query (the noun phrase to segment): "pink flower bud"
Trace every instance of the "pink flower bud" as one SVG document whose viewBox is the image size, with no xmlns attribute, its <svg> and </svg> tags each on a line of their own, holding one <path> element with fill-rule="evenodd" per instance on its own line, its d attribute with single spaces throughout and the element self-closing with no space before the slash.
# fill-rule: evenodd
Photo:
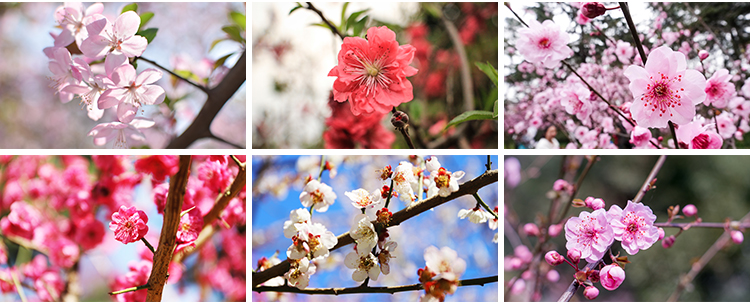
<svg viewBox="0 0 750 306">
<path fill-rule="evenodd" d="M 523 229 L 526 235 L 531 236 L 538 236 L 540 235 L 540 231 L 537 225 L 532 223 L 528 223 L 524 225 Z"/>
<path fill-rule="evenodd" d="M 595 18 L 602 15 L 606 12 L 606 9 L 603 4 L 602 4 L 598 2 L 586 2 L 581 8 L 581 12 L 585 17 L 590 18 Z"/>
<path fill-rule="evenodd" d="M 514 249 L 514 253 L 516 257 L 520 259 L 523 263 L 529 263 L 533 260 L 533 255 L 529 249 L 524 245 L 520 245 Z"/>
<path fill-rule="evenodd" d="M 546 277 L 548 281 L 554 283 L 558 281 L 559 281 L 560 277 L 559 273 L 555 270 L 550 270 L 546 275 Z"/>
<path fill-rule="evenodd" d="M 567 256 L 576 266 L 579 262 L 581 257 L 581 253 L 580 251 L 575 249 L 572 249 L 567 251 Z"/>
<path fill-rule="evenodd" d="M 592 201 L 596 198 L 590 196 L 588 197 L 587 197 L 584 201 L 587 207 L 591 205 Z"/>
<path fill-rule="evenodd" d="M 595 299 L 598 295 L 599 294 L 599 290 L 595 287 L 593 286 L 589 286 L 584 289 L 584 295 L 587 299 L 591 300 Z"/>
<path fill-rule="evenodd" d="M 610 264 L 601 269 L 599 276 L 602 286 L 606 289 L 611 291 L 617 289 L 621 285 L 625 278 L 625 273 L 623 269 L 619 265 L 615 264 Z"/>
<path fill-rule="evenodd" d="M 664 230 L 662 229 L 664 228 L 659 227 L 657 230 L 659 235 L 657 240 L 662 240 L 664 238 L 665 234 Z"/>
<path fill-rule="evenodd" d="M 548 232 L 551 237 L 557 237 L 561 232 L 563 228 L 563 225 L 561 224 L 552 224 L 554 225 L 550 225 L 549 230 Z"/>
<path fill-rule="evenodd" d="M 521 274 L 521 278 L 525 280 L 529 280 L 533 278 L 534 276 L 532 271 L 528 270 L 526 270 Z"/>
<path fill-rule="evenodd" d="M 744 238 L 743 233 L 739 231 L 733 230 L 732 230 L 730 234 L 731 237 L 733 242 L 736 244 L 740 244 L 743 242 Z"/>
<path fill-rule="evenodd" d="M 553 185 L 553 190 L 557 191 L 561 191 L 565 189 L 566 189 L 569 184 L 568 182 L 562 179 L 559 179 L 555 181 Z"/>
<path fill-rule="evenodd" d="M 518 279 L 513 285 L 510 291 L 511 294 L 519 294 L 525 291 L 526 287 L 525 281 L 522 279 Z"/>
<path fill-rule="evenodd" d="M 696 215 L 697 213 L 697 208 L 692 204 L 687 204 L 682 210 L 683 214 L 687 217 L 692 217 Z"/>
<path fill-rule="evenodd" d="M 589 206 L 588 204 L 587 206 L 593 210 L 603 209 L 605 207 L 605 203 L 601 198 L 597 198 L 593 200 L 592 200 Z"/>
<path fill-rule="evenodd" d="M 662 246 L 665 248 L 669 248 L 673 245 L 675 241 L 675 237 L 672 235 L 666 238 L 662 241 Z"/>
<path fill-rule="evenodd" d="M 706 59 L 709 55 L 708 51 L 704 50 L 700 50 L 698 54 L 701 61 Z"/>
<path fill-rule="evenodd" d="M 549 265 L 555 266 L 563 263 L 564 262 L 564 258 L 557 252 L 553 250 L 546 253 L 545 258 L 545 259 Z"/>
</svg>

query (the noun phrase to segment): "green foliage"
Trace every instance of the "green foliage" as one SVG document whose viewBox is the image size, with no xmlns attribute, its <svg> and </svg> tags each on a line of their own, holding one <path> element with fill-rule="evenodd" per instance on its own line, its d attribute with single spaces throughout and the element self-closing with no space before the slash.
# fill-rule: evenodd
<svg viewBox="0 0 750 306">
<path fill-rule="evenodd" d="M 138 4 L 136 3 L 132 3 L 123 7 L 122 11 L 121 9 L 121 14 L 126 12 L 128 11 L 132 11 L 137 12 L 138 6 Z"/>
<path fill-rule="evenodd" d="M 136 35 L 138 35 L 142 36 L 147 39 L 147 40 L 149 44 L 152 42 L 156 35 L 158 31 L 158 29 L 156 28 L 147 28 L 149 29 L 142 30 L 136 33 Z"/>
<path fill-rule="evenodd" d="M 231 26 L 226 26 L 222 27 L 222 31 L 223 31 L 228 35 L 229 39 L 240 43 L 245 44 L 245 38 L 243 38 L 241 33 L 242 33 L 241 29 L 237 25 L 233 25 Z"/>
<path fill-rule="evenodd" d="M 461 114 L 452 119 L 445 128 L 446 129 L 457 124 L 472 120 L 486 120 L 497 119 L 497 115 L 490 111 L 476 110 L 472 111 L 468 111 Z"/>
<path fill-rule="evenodd" d="M 230 18 L 236 25 L 240 27 L 241 31 L 245 32 L 246 28 L 246 16 L 243 14 L 239 12 L 232 11 L 231 13 L 230 11 Z"/>
<path fill-rule="evenodd" d="M 139 31 L 154 17 L 154 13 L 152 12 L 147 12 L 140 14 L 141 21 L 139 27 Z"/>
<path fill-rule="evenodd" d="M 475 62 L 475 65 L 490 78 L 495 85 L 496 87 L 498 84 L 498 74 L 497 70 L 491 63 L 487 62 L 488 63 Z"/>
</svg>

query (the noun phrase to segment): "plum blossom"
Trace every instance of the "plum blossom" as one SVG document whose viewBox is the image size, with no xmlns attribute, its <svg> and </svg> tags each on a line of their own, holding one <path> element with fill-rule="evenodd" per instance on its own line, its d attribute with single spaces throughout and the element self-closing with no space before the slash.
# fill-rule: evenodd
<svg viewBox="0 0 750 306">
<path fill-rule="evenodd" d="M 721 108 L 726 107 L 730 99 L 735 95 L 736 91 L 734 84 L 731 81 L 732 77 L 727 69 L 722 68 L 716 71 L 712 77 L 708 79 L 705 90 L 707 97 L 702 103 L 707 106 L 713 104 L 714 107 Z"/>
<path fill-rule="evenodd" d="M 191 209 L 190 211 L 184 212 L 182 214 L 177 233 L 176 234 L 178 243 L 189 243 L 195 241 L 203 228 L 203 218 L 201 215 L 199 210 L 195 209 Z"/>
<path fill-rule="evenodd" d="M 675 133 L 677 138 L 678 144 L 680 148 L 689 149 L 721 149 L 723 142 L 722 137 L 716 133 L 712 125 L 702 126 L 700 122 L 697 121 L 678 126 Z"/>
<path fill-rule="evenodd" d="M 292 236 L 293 244 L 287 249 L 287 256 L 291 259 L 299 259 L 307 256 L 308 253 L 311 254 L 313 259 L 318 258 L 323 258 L 329 256 L 329 249 L 333 248 L 338 241 L 336 236 L 332 232 L 328 231 L 324 225 L 317 223 L 311 224 L 307 223 L 298 224 L 299 231 L 296 236 Z"/>
<path fill-rule="evenodd" d="M 56 90 L 60 97 L 61 102 L 66 103 L 73 99 L 75 93 L 69 90 L 69 85 L 77 85 L 82 79 L 82 70 L 84 69 L 78 62 L 73 60 L 69 51 L 65 48 L 53 48 L 51 54 L 50 61 L 48 65 L 49 69 L 53 74 L 54 76 L 50 78 L 53 82 L 49 85 Z"/>
<path fill-rule="evenodd" d="M 111 216 L 112 221 L 109 225 L 110 230 L 114 231 L 115 235 L 115 239 L 125 244 L 136 242 L 145 236 L 148 232 L 148 217 L 143 211 L 139 210 L 133 206 L 127 207 L 123 205 L 115 212 Z"/>
<path fill-rule="evenodd" d="M 161 71 L 151 68 L 144 70 L 139 75 L 131 64 L 126 64 L 114 69 L 110 78 L 114 86 L 101 94 L 98 103 L 99 109 L 105 109 L 117 106 L 117 116 L 119 121 L 125 123 L 131 122 L 134 118 L 138 109 L 142 105 L 152 105 L 162 103 L 165 97 L 165 91 L 161 86 L 152 84 L 162 78 L 163 73 Z"/>
<path fill-rule="evenodd" d="M 310 276 L 316 272 L 316 266 L 307 258 L 302 258 L 299 260 L 295 260 L 291 262 L 291 269 L 283 275 L 289 281 L 289 285 L 302 289 L 306 288 L 309 283 Z"/>
<path fill-rule="evenodd" d="M 650 142 L 653 138 L 650 130 L 647 128 L 639 126 L 635 126 L 631 132 L 631 136 L 629 142 L 634 145 L 635 148 L 653 148 Z"/>
<path fill-rule="evenodd" d="M 593 103 L 590 100 L 591 92 L 586 87 L 576 82 L 574 85 L 569 86 L 562 90 L 561 94 L 562 96 L 560 103 L 565 109 L 568 114 L 575 115 L 580 120 L 587 121 L 595 107 Z"/>
<path fill-rule="evenodd" d="M 430 177 L 433 179 L 429 181 L 428 187 L 427 196 L 431 197 L 437 194 L 442 197 L 446 197 L 453 192 L 458 191 L 459 187 L 457 181 L 465 176 L 465 172 L 463 171 L 450 172 L 441 166 L 438 170 L 431 172 Z"/>
<path fill-rule="evenodd" d="M 21 237 L 30 240 L 34 238 L 35 229 L 42 223 L 42 215 L 37 209 L 25 202 L 19 201 L 10 205 L 10 213 L 0 220 L 0 228 L 4 234 Z"/>
<path fill-rule="evenodd" d="M 397 243 L 393 241 L 387 241 L 381 248 L 380 252 L 378 255 L 378 261 L 380 265 L 380 270 L 384 275 L 388 275 L 390 272 L 390 268 L 389 263 L 390 259 L 395 257 L 390 255 L 397 248 Z"/>
<path fill-rule="evenodd" d="M 312 207 L 319 212 L 324 212 L 328 210 L 328 206 L 334 203 L 334 202 L 337 197 L 330 186 L 326 185 L 326 184 L 316 180 L 312 180 L 307 183 L 299 197 L 301 204 L 305 207 Z"/>
<path fill-rule="evenodd" d="M 606 250 L 614 240 L 614 234 L 613 229 L 608 220 L 606 213 L 604 209 L 600 209 L 590 213 L 586 211 L 582 211 L 578 217 L 573 217 L 568 220 L 565 225 L 566 248 L 569 250 L 578 250 L 581 254 L 581 258 L 585 259 L 589 262 L 594 262 L 602 258 Z"/>
<path fill-rule="evenodd" d="M 415 201 L 414 190 L 418 188 L 418 180 L 414 172 L 415 167 L 409 161 L 402 161 L 394 170 L 392 177 L 394 184 L 394 191 L 398 193 L 401 201 L 408 203 Z"/>
<path fill-rule="evenodd" d="M 417 69 L 409 66 L 417 49 L 408 44 L 399 46 L 394 32 L 383 25 L 382 27 L 372 27 L 367 30 L 367 40 L 357 37 L 345 37 L 338 55 L 338 64 L 327 75 L 337 77 L 333 85 L 334 99 L 339 102 L 349 101 L 352 113 L 356 116 L 365 113 L 387 113 L 394 107 L 413 99 L 413 88 L 411 82 L 405 78 L 417 74 Z"/>
<path fill-rule="evenodd" d="M 136 146 L 144 144 L 146 140 L 145 135 L 139 130 L 151 127 L 156 123 L 152 120 L 140 117 L 136 117 L 128 123 L 116 122 L 103 123 L 96 125 L 87 135 L 93 137 L 94 144 L 98 146 L 102 146 L 114 139 L 114 149 L 126 149 L 132 146 Z"/>
<path fill-rule="evenodd" d="M 368 277 L 376 281 L 381 271 L 378 262 L 378 258 L 373 255 L 372 253 L 368 252 L 361 253 L 361 255 L 356 252 L 351 252 L 346 257 L 344 262 L 347 267 L 351 269 L 356 269 L 352 275 L 352 279 L 357 282 L 362 282 Z"/>
<path fill-rule="evenodd" d="M 431 271 L 438 274 L 438 278 L 454 281 L 455 279 L 457 281 L 466 268 L 466 263 L 462 258 L 458 257 L 458 253 L 454 250 L 448 247 L 444 247 L 438 250 L 435 246 L 431 246 L 425 249 L 425 253 L 424 256 L 427 268 Z"/>
<path fill-rule="evenodd" d="M 378 244 L 378 236 L 376 231 L 368 216 L 364 214 L 359 214 L 354 217 L 354 222 L 350 230 L 350 237 L 355 240 L 357 245 L 357 253 L 360 254 L 368 253 Z"/>
<path fill-rule="evenodd" d="M 540 24 L 537 20 L 533 19 L 528 22 L 529 28 L 518 29 L 519 39 L 516 45 L 519 53 L 523 56 L 525 60 L 536 65 L 540 64 L 547 68 L 553 68 L 559 65 L 561 61 L 572 55 L 573 51 L 567 45 L 570 40 L 568 34 L 564 31 L 551 20 L 546 20 Z"/>
<path fill-rule="evenodd" d="M 622 212 L 612 211 L 611 218 L 611 225 L 614 232 L 615 239 L 622 242 L 622 247 L 631 255 L 637 254 L 639 250 L 644 250 L 650 248 L 658 239 L 659 234 L 657 227 L 653 225 L 656 217 L 650 208 L 641 203 L 635 203 L 629 200 L 626 207 Z"/>
<path fill-rule="evenodd" d="M 662 46 L 651 51 L 644 67 L 631 65 L 623 73 L 630 81 L 629 87 L 633 95 L 634 99 L 630 109 L 633 118 L 639 126 L 660 128 L 667 127 L 668 120 L 678 124 L 686 124 L 692 121 L 695 114 L 695 106 L 706 99 L 706 81 L 701 73 L 693 69 L 687 69 L 684 54 L 674 51 L 667 46 Z"/>
<path fill-rule="evenodd" d="M 599 290 L 596 287 L 592 286 L 587 286 L 584 290 L 584 295 L 587 299 L 591 300 L 595 299 L 598 295 L 599 294 Z"/>
<path fill-rule="evenodd" d="M 732 138 L 737 130 L 734 120 L 729 112 L 724 112 L 715 117 L 716 123 L 716 127 L 718 127 L 718 132 L 721 137 L 725 139 Z"/>
<path fill-rule="evenodd" d="M 563 263 L 566 260 L 559 253 L 553 250 L 546 253 L 544 257 L 547 263 L 553 266 L 555 266 Z"/>
<path fill-rule="evenodd" d="M 284 229 L 284 236 L 287 238 L 292 238 L 299 230 L 299 226 L 300 224 L 309 222 L 311 220 L 311 216 L 308 210 L 301 208 L 290 212 L 290 220 L 285 221 L 283 229 Z"/>
<path fill-rule="evenodd" d="M 744 238 L 743 233 L 739 231 L 735 230 L 731 230 L 730 235 L 730 236 L 732 240 L 735 244 L 740 244 L 743 242 Z"/>
<path fill-rule="evenodd" d="M 366 189 L 360 188 L 349 192 L 345 192 L 345 195 L 352 201 L 352 205 L 357 208 L 372 208 L 379 204 L 382 198 L 378 190 L 374 190 L 371 195 Z"/>
<path fill-rule="evenodd" d="M 631 58 L 632 58 L 634 54 L 634 50 L 630 43 L 624 41 L 618 40 L 616 46 L 615 53 L 620 62 L 624 64 L 628 64 L 632 63 Z"/>
<path fill-rule="evenodd" d="M 619 265 L 615 264 L 610 264 L 601 269 L 599 275 L 602 286 L 606 289 L 611 291 L 617 289 L 621 285 L 625 278 L 625 273 L 623 269 Z"/>
<path fill-rule="evenodd" d="M 484 223 L 489 220 L 494 219 L 494 216 L 488 212 L 485 211 L 478 207 L 476 207 L 470 210 L 464 209 L 459 210 L 458 215 L 459 219 L 465 219 L 467 216 L 471 222 L 477 224 Z"/>
<path fill-rule="evenodd" d="M 110 53 L 119 55 L 120 54 L 130 57 L 139 56 L 145 51 L 148 43 L 147 39 L 139 35 L 135 35 L 139 28 L 141 20 L 140 16 L 132 10 L 122 13 L 112 25 L 106 18 L 94 21 L 87 25 L 87 31 L 90 36 L 80 44 L 80 48 L 85 56 L 93 58 L 100 58 Z"/>
</svg>

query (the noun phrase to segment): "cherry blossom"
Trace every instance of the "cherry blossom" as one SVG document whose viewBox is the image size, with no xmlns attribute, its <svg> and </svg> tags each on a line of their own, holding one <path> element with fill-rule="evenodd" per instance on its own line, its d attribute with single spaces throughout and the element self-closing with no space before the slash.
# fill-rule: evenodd
<svg viewBox="0 0 750 306">
<path fill-rule="evenodd" d="M 114 231 L 116 240 L 126 244 L 138 241 L 146 235 L 148 231 L 148 217 L 143 211 L 139 210 L 133 206 L 128 207 L 122 206 L 115 212 L 111 215 L 112 221 L 109 225 L 110 230 Z"/>
<path fill-rule="evenodd" d="M 629 200 L 626 208 L 620 212 L 616 212 L 611 215 L 611 225 L 614 231 L 615 239 L 622 242 L 623 248 L 631 255 L 637 254 L 639 250 L 644 250 L 650 248 L 659 238 L 658 228 L 653 225 L 656 217 L 648 206 L 641 203 L 635 203 Z"/>
<path fill-rule="evenodd" d="M 635 146 L 635 148 L 653 148 L 653 145 L 650 143 L 653 138 L 650 130 L 647 128 L 639 126 L 635 126 L 631 132 L 631 136 L 629 142 Z"/>
<path fill-rule="evenodd" d="M 387 113 L 394 107 L 413 99 L 412 84 L 406 77 L 415 75 L 417 70 L 409 65 L 413 58 L 416 49 L 410 45 L 399 46 L 395 33 L 383 25 L 382 27 L 372 27 L 367 30 L 367 40 L 357 37 L 345 37 L 338 55 L 338 64 L 327 75 L 337 77 L 333 85 L 334 99 L 339 102 L 349 101 L 352 113 L 356 116 L 373 113 Z"/>
<path fill-rule="evenodd" d="M 678 126 L 675 132 L 680 148 L 689 149 L 721 149 L 723 142 L 722 137 L 716 133 L 712 125 L 702 126 L 701 122 L 696 121 Z"/>
<path fill-rule="evenodd" d="M 16 202 L 10 205 L 10 213 L 0 220 L 0 227 L 5 235 L 11 235 L 24 238 L 30 240 L 34 237 L 35 228 L 41 224 L 42 215 L 37 209 L 25 202 Z"/>
<path fill-rule="evenodd" d="M 181 216 L 180 222 L 178 226 L 177 235 L 177 239 L 178 243 L 189 243 L 195 241 L 203 228 L 203 218 L 200 213 L 200 211 L 196 209 L 193 209 L 185 213 Z"/>
<path fill-rule="evenodd" d="M 95 3 L 85 9 L 79 1 L 72 3 L 66 3 L 55 11 L 55 20 L 63 30 L 55 39 L 54 45 L 60 47 L 64 47 L 74 42 L 80 47 L 83 40 L 89 36 L 86 26 L 92 22 L 98 20 L 106 18 L 102 14 L 104 8 L 102 3 Z"/>
<path fill-rule="evenodd" d="M 87 135 L 93 137 L 94 144 L 98 146 L 102 146 L 114 139 L 115 140 L 113 148 L 120 149 L 126 149 L 132 146 L 136 146 L 144 144 L 146 141 L 145 135 L 140 130 L 154 126 L 155 122 L 149 119 L 139 117 L 135 117 L 133 120 L 126 124 L 118 121 L 98 124 Z"/>
<path fill-rule="evenodd" d="M 337 197 L 330 186 L 316 180 L 312 180 L 307 183 L 299 197 L 301 202 L 304 207 L 312 207 L 319 212 L 324 212 L 328 210 L 328 206 L 334 203 L 334 202 Z"/>
<path fill-rule="evenodd" d="M 722 68 L 716 71 L 712 77 L 708 79 L 705 89 L 705 92 L 707 96 L 703 103 L 705 106 L 712 105 L 718 108 L 722 108 L 726 107 L 730 99 L 735 95 L 736 91 L 734 84 L 731 81 L 732 77 L 727 69 Z"/>
<path fill-rule="evenodd" d="M 297 289 L 302 289 L 306 288 L 309 283 L 310 276 L 316 272 L 316 266 L 312 263 L 306 258 L 302 258 L 299 260 L 292 261 L 292 267 L 289 271 L 284 274 L 284 276 L 288 281 L 290 285 L 299 288 Z"/>
<path fill-rule="evenodd" d="M 359 214 L 354 217 L 354 222 L 349 232 L 352 239 L 356 240 L 357 246 L 357 253 L 361 255 L 369 252 L 378 244 L 378 236 L 372 223 L 368 216 L 364 214 Z"/>
<path fill-rule="evenodd" d="M 287 256 L 291 259 L 299 259 L 307 256 L 307 254 L 311 254 L 313 259 L 318 258 L 323 258 L 329 256 L 329 249 L 333 248 L 339 240 L 337 238 L 332 232 L 328 231 L 324 225 L 317 223 L 312 224 L 306 223 L 302 223 L 299 227 L 299 231 L 296 236 L 292 237 L 293 243 L 287 250 Z"/>
<path fill-rule="evenodd" d="M 619 265 L 615 264 L 610 264 L 601 269 L 599 273 L 600 281 L 604 288 L 611 291 L 617 289 L 621 285 L 625 278 L 625 273 L 623 269 Z"/>
<path fill-rule="evenodd" d="M 599 294 L 599 290 L 596 287 L 592 286 L 587 286 L 584 290 L 584 295 L 587 299 L 591 300 L 595 299 L 598 295 Z"/>
<path fill-rule="evenodd" d="M 161 71 L 151 68 L 144 70 L 139 75 L 131 64 L 126 64 L 114 69 L 110 78 L 114 84 L 113 88 L 108 89 L 102 93 L 98 103 L 99 109 L 105 109 L 117 106 L 117 116 L 119 121 L 125 123 L 131 122 L 135 116 L 138 109 L 141 105 L 152 105 L 162 103 L 165 97 L 165 92 L 163 88 L 157 85 L 151 85 L 161 79 L 163 74 Z"/>
<path fill-rule="evenodd" d="M 568 220 L 565 225 L 566 248 L 569 250 L 578 250 L 581 254 L 581 258 L 585 259 L 589 262 L 594 262 L 602 258 L 606 250 L 614 240 L 614 234 L 613 229 L 607 218 L 605 210 L 600 209 L 590 213 L 586 211 L 582 211 L 578 217 L 573 217 Z"/>
<path fill-rule="evenodd" d="M 360 253 L 358 252 L 352 252 L 347 255 L 344 262 L 347 267 L 351 269 L 356 269 L 352 275 L 352 279 L 357 282 L 362 282 L 368 277 L 373 280 L 377 280 L 378 277 L 381 271 L 378 262 L 378 258 L 369 252 Z"/>
<path fill-rule="evenodd" d="M 82 80 L 82 70 L 84 69 L 78 62 L 74 62 L 69 51 L 64 48 L 54 48 L 52 52 L 52 56 L 49 63 L 49 70 L 53 73 L 52 82 L 50 86 L 56 90 L 60 97 L 61 102 L 66 103 L 73 99 L 75 93 L 69 90 L 74 87 L 68 88 L 70 85 L 76 85 Z"/>
<path fill-rule="evenodd" d="M 674 51 L 667 46 L 662 46 L 651 51 L 644 68 L 639 66 L 631 65 L 624 71 L 624 75 L 631 81 L 629 86 L 634 98 L 630 111 L 636 123 L 643 127 L 667 127 L 668 120 L 678 124 L 686 124 L 692 121 L 695 114 L 695 106 L 706 99 L 706 93 L 701 89 L 706 88 L 706 81 L 701 73 L 693 69 L 687 69 L 685 57 L 682 53 Z"/>
<path fill-rule="evenodd" d="M 540 24 L 535 18 L 528 21 L 529 28 L 518 29 L 519 39 L 516 45 L 519 53 L 524 56 L 525 60 L 535 65 L 540 64 L 547 68 L 553 68 L 559 65 L 561 61 L 571 56 L 574 52 L 567 45 L 570 41 L 568 34 L 564 31 L 551 20 L 546 20 Z"/>
<path fill-rule="evenodd" d="M 148 42 L 145 38 L 139 35 L 135 35 L 140 25 L 141 19 L 135 11 L 128 11 L 118 16 L 113 25 L 106 19 L 97 20 L 87 25 L 87 31 L 90 36 L 80 44 L 80 48 L 84 55 L 93 58 L 99 58 L 111 53 L 118 54 L 122 54 L 128 57 L 140 56 L 146 49 Z"/>
</svg>

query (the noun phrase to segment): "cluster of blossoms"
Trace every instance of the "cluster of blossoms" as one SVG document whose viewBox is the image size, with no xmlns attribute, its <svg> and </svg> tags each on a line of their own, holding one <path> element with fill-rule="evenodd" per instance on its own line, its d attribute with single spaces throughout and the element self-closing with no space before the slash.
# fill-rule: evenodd
<svg viewBox="0 0 750 306">
<path fill-rule="evenodd" d="M 0 161 L 0 185 L 3 191 L 0 204 L 0 231 L 6 240 L 0 243 L 0 287 L 4 293 L 17 291 L 11 280 L 15 277 L 24 287 L 37 289 L 35 299 L 42 301 L 62 301 L 71 280 L 66 275 L 71 271 L 76 271 L 81 260 L 90 253 L 117 251 L 115 244 L 130 244 L 146 238 L 149 233 L 149 217 L 144 208 L 134 204 L 135 187 L 148 185 L 149 176 L 154 185 L 153 194 L 154 203 L 159 213 L 163 213 L 168 191 L 166 178 L 178 171 L 177 156 L 155 156 L 140 158 L 117 156 L 93 156 L 89 158 L 77 156 L 48 157 L 44 156 L 1 156 Z M 229 300 L 245 300 L 245 193 L 242 189 L 230 202 L 213 224 L 216 228 L 215 238 L 220 238 L 221 247 L 214 245 L 220 239 L 209 239 L 202 247 L 198 256 L 202 266 L 194 266 L 204 287 L 221 291 Z M 176 256 L 194 251 L 196 239 L 204 226 L 203 217 L 211 210 L 218 195 L 229 187 L 238 170 L 226 156 L 195 157 L 195 175 L 190 176 L 185 194 L 182 219 L 178 227 Z M 130 262 L 128 272 L 103 283 L 110 283 L 112 291 L 145 285 L 151 272 L 153 254 L 143 246 L 140 260 Z M 5 268 L 8 261 L 5 245 L 8 241 L 21 247 L 39 251 L 31 262 Z M 146 289 L 112 296 L 119 301 L 146 301 Z M 179 262 L 171 262 L 169 283 L 177 282 L 186 266 Z M 107 222 L 114 239 L 107 241 Z"/>
<path fill-rule="evenodd" d="M 654 26 L 643 36 L 654 40 L 644 42 L 643 49 L 648 58 L 642 60 L 641 56 L 629 42 L 602 39 L 603 47 L 592 41 L 580 52 L 594 57 L 596 61 L 584 61 L 573 68 L 590 86 L 585 85 L 576 74 L 565 74 L 565 69 L 551 70 L 560 66 L 560 62 L 572 55 L 568 34 L 550 20 L 541 23 L 530 19 L 528 28 L 520 29 L 515 45 L 506 47 L 509 55 L 518 53 L 526 60 L 515 67 L 521 80 L 511 82 L 518 102 L 505 104 L 505 130 L 520 145 L 534 147 L 534 134 L 552 124 L 566 132 L 569 141 L 566 148 L 680 148 L 713 149 L 733 146 L 735 141 L 742 141 L 745 133 L 750 132 L 750 81 L 740 88 L 735 82 L 742 81 L 742 72 L 733 73 L 724 68 L 715 68 L 711 76 L 708 72 L 713 66 L 705 60 L 710 56 L 692 38 L 696 34 L 684 29 L 674 33 L 661 28 L 667 13 L 662 13 L 654 22 Z M 580 8 L 576 21 L 583 25 L 609 10 L 600 3 L 577 4 Z M 670 122 L 675 129 L 676 142 L 671 136 L 668 126 Z M 688 58 L 699 64 L 695 69 L 688 68 Z M 598 30 L 592 30 L 589 37 L 601 36 Z M 741 67 L 739 60 L 731 66 Z"/>
<path fill-rule="evenodd" d="M 466 263 L 462 258 L 458 257 L 458 253 L 448 247 L 444 247 L 441 249 L 431 246 L 425 250 L 424 256 L 426 264 L 424 268 L 420 268 L 417 273 L 420 281 L 423 285 L 425 289 L 425 294 L 421 297 L 420 301 L 438 301 L 442 302 L 447 294 L 453 294 L 456 290 L 459 284 L 459 279 L 466 267 Z"/>
<path fill-rule="evenodd" d="M 117 121 L 99 124 L 90 131 L 89 136 L 94 137 L 94 143 L 100 146 L 114 139 L 116 148 L 126 148 L 131 145 L 140 145 L 146 138 L 139 130 L 153 126 L 155 121 L 145 118 L 136 116 L 141 105 L 152 105 L 162 103 L 165 97 L 165 90 L 154 83 L 162 78 L 162 72 L 155 69 L 147 69 L 138 74 L 128 59 L 142 55 L 148 44 L 147 39 L 137 34 L 141 25 L 141 18 L 135 11 L 125 11 L 112 22 L 104 16 L 102 3 L 96 3 L 85 9 L 81 3 L 67 3 L 55 11 L 55 19 L 63 32 L 50 34 L 55 38 L 54 46 L 45 48 L 44 52 L 50 60 L 49 69 L 54 75 L 52 85 L 59 95 L 61 102 L 66 103 L 78 96 L 85 105 L 90 119 L 97 121 L 103 117 L 105 109 L 113 108 L 116 112 Z M 70 50 L 74 50 L 83 56 L 73 58 Z"/>
</svg>

